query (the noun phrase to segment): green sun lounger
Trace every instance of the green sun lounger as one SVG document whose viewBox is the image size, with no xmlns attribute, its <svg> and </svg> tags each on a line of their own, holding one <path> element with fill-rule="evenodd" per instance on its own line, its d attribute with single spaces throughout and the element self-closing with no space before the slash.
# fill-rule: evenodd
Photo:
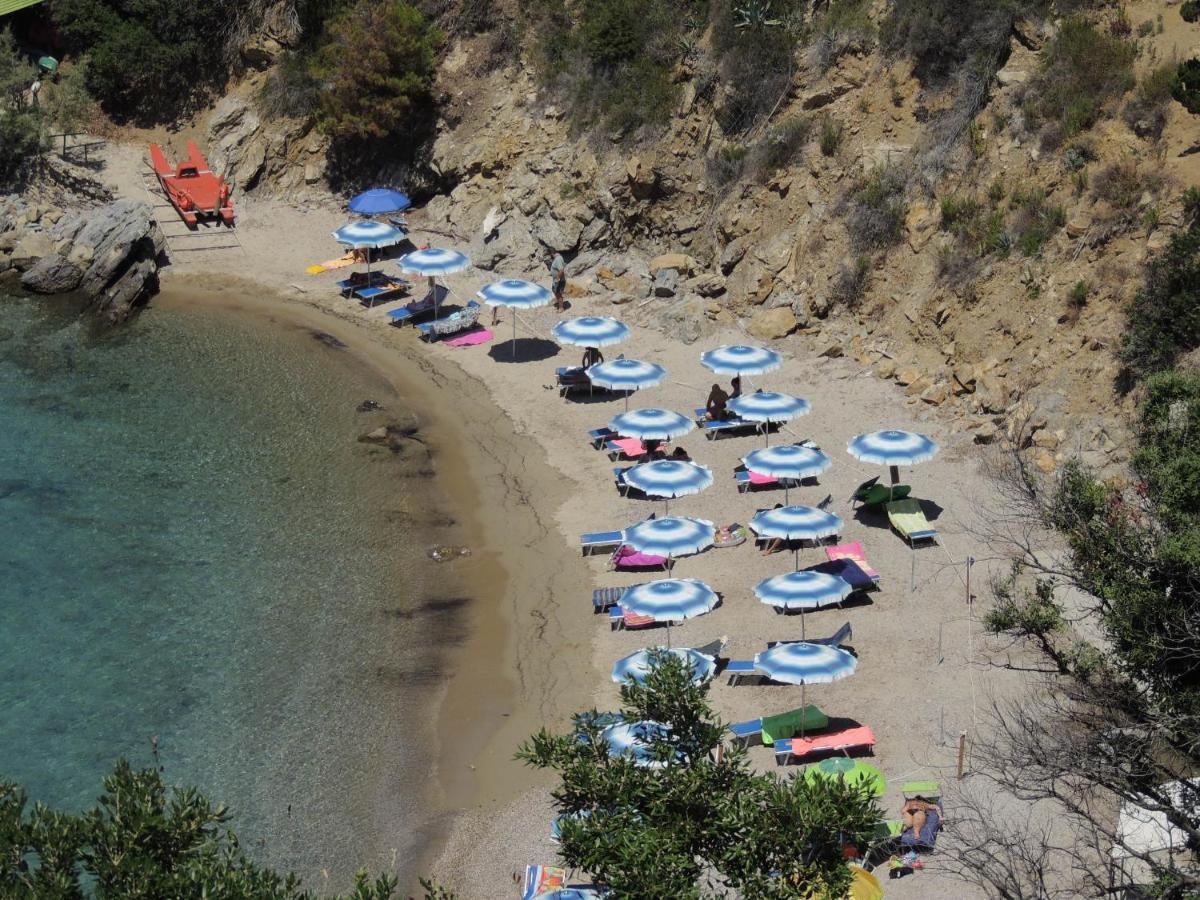
<svg viewBox="0 0 1200 900">
<path fill-rule="evenodd" d="M 888 485 L 875 482 L 862 485 L 855 493 L 853 499 L 857 504 L 868 508 L 878 506 L 888 502 L 902 500 L 908 498 L 911 492 L 911 485 Z"/>
<path fill-rule="evenodd" d="M 777 740 L 791 738 L 803 731 L 808 732 L 821 730 L 828 727 L 828 718 L 820 709 L 812 705 L 771 716 L 761 718 L 762 739 L 764 744 L 772 744 Z"/>
<path fill-rule="evenodd" d="M 937 531 L 927 520 L 919 502 L 912 498 L 887 503 L 885 508 L 891 525 L 913 548 L 918 541 L 931 540 L 936 540 Z"/>
</svg>

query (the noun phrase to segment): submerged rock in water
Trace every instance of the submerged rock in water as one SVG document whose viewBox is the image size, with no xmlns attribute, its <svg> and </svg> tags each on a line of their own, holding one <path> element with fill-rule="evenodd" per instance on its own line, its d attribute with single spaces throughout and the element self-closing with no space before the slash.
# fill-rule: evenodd
<svg viewBox="0 0 1200 900">
<path fill-rule="evenodd" d="M 428 556 L 435 561 L 442 562 L 463 557 L 467 557 L 471 555 L 470 547 L 443 545 L 430 548 L 428 552 Z"/>
<path fill-rule="evenodd" d="M 381 410 L 383 408 L 381 404 L 376 401 L 371 399 L 366 399 L 357 406 L 357 412 L 362 413 Z"/>
<path fill-rule="evenodd" d="M 313 338 L 324 345 L 334 349 L 344 349 L 347 345 L 336 337 L 326 332 L 313 329 L 312 334 Z"/>
</svg>

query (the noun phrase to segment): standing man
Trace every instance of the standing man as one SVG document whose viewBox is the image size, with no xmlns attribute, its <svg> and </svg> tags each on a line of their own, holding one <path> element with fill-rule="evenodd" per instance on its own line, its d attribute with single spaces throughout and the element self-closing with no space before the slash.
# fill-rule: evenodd
<svg viewBox="0 0 1200 900">
<path fill-rule="evenodd" d="M 564 308 L 564 300 L 563 296 L 566 285 L 565 262 L 562 254 L 548 249 L 546 258 L 552 282 L 555 310 L 561 312 Z"/>
</svg>

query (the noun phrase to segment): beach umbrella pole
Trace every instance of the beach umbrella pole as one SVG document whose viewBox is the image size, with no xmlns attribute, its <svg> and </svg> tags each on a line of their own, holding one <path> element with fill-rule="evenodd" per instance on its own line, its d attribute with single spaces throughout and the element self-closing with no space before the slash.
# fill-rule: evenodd
<svg viewBox="0 0 1200 900">
<path fill-rule="evenodd" d="M 892 487 L 899 484 L 899 474 L 897 465 L 893 465 L 889 467 L 891 482 Z"/>
<path fill-rule="evenodd" d="M 515 343 L 517 334 L 516 321 L 516 311 L 514 309 L 510 311 L 513 317 L 513 333 L 511 351 L 511 356 L 514 361 L 515 359 Z"/>
</svg>

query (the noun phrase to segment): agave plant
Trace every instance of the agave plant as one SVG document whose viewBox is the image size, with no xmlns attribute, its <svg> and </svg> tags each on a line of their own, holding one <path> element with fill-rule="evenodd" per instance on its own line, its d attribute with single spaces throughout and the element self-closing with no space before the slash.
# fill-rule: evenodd
<svg viewBox="0 0 1200 900">
<path fill-rule="evenodd" d="M 782 25 L 782 20 L 771 18 L 771 0 L 744 0 L 734 11 L 736 28 L 756 28 L 775 27 Z"/>
</svg>

